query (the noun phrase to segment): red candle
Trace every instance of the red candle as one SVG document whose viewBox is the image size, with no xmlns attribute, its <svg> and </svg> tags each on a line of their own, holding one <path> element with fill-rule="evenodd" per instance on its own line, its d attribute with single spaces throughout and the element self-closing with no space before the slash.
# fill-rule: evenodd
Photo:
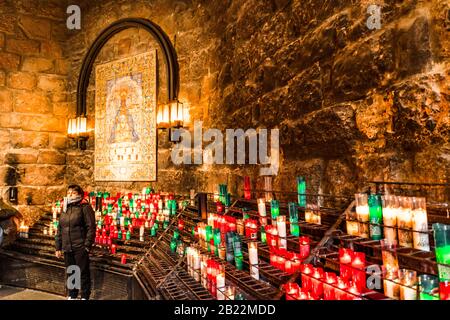
<svg viewBox="0 0 450 320">
<path fill-rule="evenodd" d="M 286 299 L 287 300 L 297 300 L 299 296 L 299 287 L 297 283 L 287 283 L 286 285 L 285 283 Z"/>
<path fill-rule="evenodd" d="M 324 272 L 322 268 L 318 267 L 313 269 L 312 277 L 311 282 L 311 289 L 312 295 L 315 299 L 319 299 L 322 297 L 323 293 L 323 284 L 322 280 L 324 275 Z"/>
<path fill-rule="evenodd" d="M 300 288 L 298 296 L 298 300 L 309 300 L 309 295 L 308 291 L 304 288 Z"/>
<path fill-rule="evenodd" d="M 112 240 L 110 236 L 108 236 L 107 239 L 107 243 L 105 243 L 109 246 L 113 245 L 112 244 Z"/>
<path fill-rule="evenodd" d="M 310 253 L 310 241 L 309 237 L 305 236 L 301 236 L 299 239 L 300 255 L 301 258 L 304 259 L 308 257 Z"/>
<path fill-rule="evenodd" d="M 352 278 L 355 285 L 358 291 L 359 292 L 363 291 L 366 287 L 365 261 L 365 254 L 361 252 L 354 252 L 353 258 L 352 261 Z"/>
<path fill-rule="evenodd" d="M 117 248 L 116 244 L 112 244 L 111 247 L 111 254 L 116 254 L 116 248 Z"/>
<path fill-rule="evenodd" d="M 325 284 L 323 286 L 323 294 L 324 300 L 335 300 L 335 290 L 334 285 L 336 285 L 337 281 L 337 276 L 335 273 L 331 272 L 325 272 L 325 277 L 324 275 L 325 280 Z"/>
<path fill-rule="evenodd" d="M 340 248 L 339 251 L 340 271 L 340 276 L 347 281 L 351 279 L 353 274 L 351 265 L 350 267 L 349 265 L 351 264 L 353 256 L 353 252 L 351 249 L 345 248 Z"/>
<path fill-rule="evenodd" d="M 442 281 L 444 282 L 440 282 L 440 289 L 439 293 L 440 297 L 440 300 L 450 300 L 450 281 Z"/>
<path fill-rule="evenodd" d="M 278 259 L 276 254 L 274 253 L 270 253 L 270 264 L 275 267 L 277 267 L 277 263 Z"/>
<path fill-rule="evenodd" d="M 284 268 L 286 273 L 291 274 L 293 273 L 292 263 L 291 260 L 286 259 L 285 262 L 285 268 Z"/>
<path fill-rule="evenodd" d="M 121 258 L 121 262 L 122 264 L 126 264 L 127 262 L 127 258 L 126 254 L 122 254 Z"/>
<path fill-rule="evenodd" d="M 105 237 L 106 237 L 106 228 L 102 228 L 102 236 Z"/>
<path fill-rule="evenodd" d="M 286 259 L 282 256 L 278 255 L 280 256 L 277 256 L 277 265 L 278 269 L 279 269 L 283 271 L 285 271 L 285 263 Z"/>
<path fill-rule="evenodd" d="M 180 219 L 178 222 L 178 229 L 181 231 L 183 231 L 184 227 L 184 221 Z"/>
<path fill-rule="evenodd" d="M 355 300 L 359 299 L 360 293 L 361 293 L 356 284 L 357 283 L 355 283 L 351 285 L 351 286 L 348 290 L 349 293 L 347 295 L 347 300 Z"/>
<path fill-rule="evenodd" d="M 335 289 L 335 296 L 336 300 L 347 300 L 348 297 L 346 291 L 348 286 L 346 280 L 340 277 L 337 277 L 337 287 L 339 287 Z"/>
<path fill-rule="evenodd" d="M 112 236 L 116 239 L 118 239 L 118 234 L 119 230 L 118 232 L 117 227 L 114 231 L 114 236 Z"/>
<path fill-rule="evenodd" d="M 311 264 L 302 264 L 300 267 L 301 274 L 301 278 L 302 288 L 303 288 L 307 291 L 310 291 L 311 289 L 311 278 L 310 276 L 313 270 L 313 268 Z"/>
</svg>

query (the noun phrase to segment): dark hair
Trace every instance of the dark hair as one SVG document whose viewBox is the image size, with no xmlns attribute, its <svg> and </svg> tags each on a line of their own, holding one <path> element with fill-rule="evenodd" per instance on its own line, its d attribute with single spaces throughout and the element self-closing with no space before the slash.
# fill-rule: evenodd
<svg viewBox="0 0 450 320">
<path fill-rule="evenodd" d="M 84 196 L 84 192 L 82 188 L 78 185 L 73 184 L 68 186 L 68 189 L 71 189 L 77 192 L 80 196 Z"/>
</svg>

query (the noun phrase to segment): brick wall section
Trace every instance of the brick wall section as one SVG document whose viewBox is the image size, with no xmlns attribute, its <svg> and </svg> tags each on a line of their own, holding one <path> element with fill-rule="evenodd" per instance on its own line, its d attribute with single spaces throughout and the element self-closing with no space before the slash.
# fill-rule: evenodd
<svg viewBox="0 0 450 320">
<path fill-rule="evenodd" d="M 2 147 L 0 153 L 0 192 L 7 199 L 9 186 L 14 185 L 18 186 L 19 204 L 16 208 L 24 214 L 27 223 L 34 221 L 53 199 L 55 195 L 63 191 L 66 160 L 67 84 L 67 66 L 66 59 L 63 55 L 64 40 L 55 36 L 53 30 L 65 20 L 65 7 L 61 5 L 61 1 L 2 1 L 0 9 L 2 18 L 0 24 L 0 139 Z"/>
</svg>

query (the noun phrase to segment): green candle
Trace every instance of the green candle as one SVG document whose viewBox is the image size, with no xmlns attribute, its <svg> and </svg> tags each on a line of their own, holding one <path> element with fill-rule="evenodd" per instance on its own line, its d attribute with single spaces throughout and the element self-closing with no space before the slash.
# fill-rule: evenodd
<svg viewBox="0 0 450 320">
<path fill-rule="evenodd" d="M 289 202 L 288 206 L 289 210 L 290 226 L 290 233 L 294 236 L 299 236 L 300 234 L 300 229 L 298 223 L 298 215 L 297 204 L 293 202 Z"/>
<path fill-rule="evenodd" d="M 450 225 L 447 225 L 439 223 L 435 223 L 432 225 L 435 242 L 435 248 L 436 260 L 438 264 L 439 278 L 440 282 L 450 281 Z"/>
<path fill-rule="evenodd" d="M 382 240 L 382 229 L 380 225 L 382 224 L 382 211 L 381 196 L 376 194 L 371 194 L 368 199 L 369 211 L 370 229 L 369 227 L 370 235 L 372 240 Z"/>
<path fill-rule="evenodd" d="M 266 234 L 265 229 L 264 225 L 263 227 L 262 225 L 260 230 L 261 238 L 261 242 L 264 244 L 268 243 L 267 242 Z"/>
<path fill-rule="evenodd" d="M 420 301 L 421 300 L 440 300 L 439 297 L 439 281 L 438 277 L 430 275 L 425 274 L 419 276 Z"/>
<path fill-rule="evenodd" d="M 237 269 L 239 270 L 243 270 L 243 257 L 241 256 L 235 256 L 235 264 Z"/>
<path fill-rule="evenodd" d="M 151 235 L 150 233 L 151 237 L 155 237 L 156 235 L 156 229 L 158 228 L 154 227 L 157 225 L 155 224 L 151 229 Z"/>
<path fill-rule="evenodd" d="M 126 240 L 130 240 L 131 238 L 131 233 L 129 229 L 126 234 Z"/>
<path fill-rule="evenodd" d="M 303 208 L 306 208 L 306 182 L 304 177 L 297 177 L 297 184 L 298 202 L 299 206 Z"/>
<path fill-rule="evenodd" d="M 276 220 L 276 219 L 279 215 L 279 201 L 277 200 L 271 200 L 271 216 L 272 220 Z"/>
</svg>

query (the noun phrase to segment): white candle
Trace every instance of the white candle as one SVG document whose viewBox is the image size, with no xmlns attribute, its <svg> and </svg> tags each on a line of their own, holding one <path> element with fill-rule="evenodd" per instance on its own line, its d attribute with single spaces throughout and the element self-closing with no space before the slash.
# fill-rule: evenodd
<svg viewBox="0 0 450 320">
<path fill-rule="evenodd" d="M 413 236 L 414 248 L 421 250 L 430 251 L 428 230 L 427 213 L 424 209 L 417 209 L 412 212 L 413 219 L 413 230 L 419 232 L 413 232 Z"/>
<path fill-rule="evenodd" d="M 218 273 L 216 277 L 217 289 L 217 300 L 225 300 L 225 274 L 223 273 Z"/>
<path fill-rule="evenodd" d="M 257 243 L 255 242 L 250 242 L 249 245 L 249 254 L 250 272 L 251 276 L 256 279 L 259 280 L 258 256 Z"/>
<path fill-rule="evenodd" d="M 383 280 L 384 284 L 384 295 L 392 299 L 399 299 L 399 284 L 394 282 L 393 280 L 389 280 L 385 279 L 387 280 Z"/>
<path fill-rule="evenodd" d="M 259 198 L 258 201 L 258 212 L 261 217 L 265 217 L 266 215 L 266 206 L 264 198 Z"/>
<path fill-rule="evenodd" d="M 278 216 L 277 219 L 277 228 L 279 237 L 285 238 L 286 236 L 286 221 L 285 216 Z"/>
<path fill-rule="evenodd" d="M 124 215 L 123 217 L 122 215 L 120 218 L 120 226 L 123 227 L 124 227 L 125 219 Z"/>
<path fill-rule="evenodd" d="M 359 234 L 361 237 L 368 238 L 369 236 L 369 229 L 367 224 L 366 224 L 369 220 L 369 206 L 367 205 L 362 205 L 356 207 L 357 218 L 360 223 L 359 224 Z"/>
<path fill-rule="evenodd" d="M 200 276 L 201 260 L 200 254 L 195 250 L 193 254 L 193 260 L 194 278 L 197 282 L 198 281 L 200 280 Z"/>
</svg>

